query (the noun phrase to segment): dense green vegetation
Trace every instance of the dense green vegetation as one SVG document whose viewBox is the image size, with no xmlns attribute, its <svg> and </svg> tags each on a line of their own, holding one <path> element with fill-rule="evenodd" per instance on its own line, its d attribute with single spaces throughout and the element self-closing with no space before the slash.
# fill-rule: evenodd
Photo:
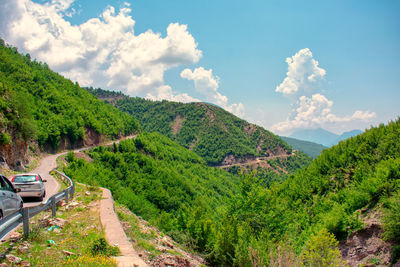
<svg viewBox="0 0 400 267">
<path fill-rule="evenodd" d="M 99 89 L 87 89 L 92 93 L 100 98 L 112 103 L 116 107 L 121 110 L 134 115 L 139 121 L 144 130 L 150 132 L 158 132 L 176 141 L 181 145 L 192 150 L 202 157 L 211 165 L 217 165 L 223 161 L 227 155 L 234 155 L 236 159 L 243 158 L 247 156 L 260 156 L 290 153 L 292 148 L 271 132 L 259 127 L 251 124 L 214 105 L 203 103 L 191 103 L 187 104 L 165 101 L 153 101 L 140 98 L 135 98 L 123 97 L 117 93 L 107 91 Z M 116 100 L 112 101 L 113 96 Z"/>
<path fill-rule="evenodd" d="M 301 151 L 297 151 L 296 155 L 282 158 L 269 159 L 265 161 L 270 165 L 270 168 L 263 168 L 259 167 L 253 170 L 254 175 L 261 181 L 262 181 L 264 185 L 269 186 L 275 182 L 282 182 L 286 180 L 289 176 L 295 174 L 299 170 L 308 166 L 311 162 L 310 157 Z"/>
<path fill-rule="evenodd" d="M 94 159 L 94 163 L 87 163 L 70 155 L 70 165 L 65 171 L 73 178 L 83 182 L 99 184 L 111 188 L 118 201 L 124 203 L 139 215 L 151 220 L 163 230 L 168 232 L 175 238 L 188 244 L 208 255 L 208 261 L 214 265 L 228 266 L 232 265 L 249 266 L 255 262 L 264 265 L 272 264 L 282 247 L 290 251 L 300 263 L 320 262 L 325 252 L 333 266 L 340 265 L 335 240 L 346 238 L 350 233 L 363 228 L 363 224 L 360 218 L 361 210 L 371 211 L 375 207 L 386 206 L 383 219 L 386 239 L 398 241 L 399 232 L 398 219 L 400 180 L 400 120 L 386 126 L 381 125 L 326 150 L 306 168 L 291 176 L 285 182 L 265 184 L 265 180 L 250 173 L 241 175 L 240 182 L 222 171 L 207 167 L 200 157 L 158 134 L 142 134 L 136 140 L 126 141 L 117 146 L 107 148 L 101 147 L 93 150 L 89 153 Z"/>
<path fill-rule="evenodd" d="M 365 208 L 369 211 L 385 202 L 388 210 L 383 220 L 385 224 L 386 237 L 393 240 L 399 236 L 398 216 L 400 181 L 400 120 L 386 126 L 382 125 L 371 129 L 360 135 L 341 142 L 337 145 L 326 150 L 306 168 L 289 178 L 281 184 L 276 184 L 268 188 L 258 185 L 258 181 L 254 177 L 248 176 L 242 178 L 241 194 L 233 200 L 219 225 L 221 240 L 217 239 L 215 245 L 216 259 L 224 259 L 219 263 L 223 265 L 228 264 L 249 265 L 249 252 L 246 248 L 251 247 L 266 264 L 269 260 L 269 251 L 274 249 L 276 242 L 288 242 L 297 253 L 301 252 L 313 233 L 326 229 L 335 235 L 338 240 L 346 237 L 352 232 L 362 228 L 363 224 L 360 218 L 361 209 Z M 222 237 L 231 236 L 230 246 L 225 246 L 226 242 Z"/>
<path fill-rule="evenodd" d="M 95 133 L 113 138 L 129 134 L 138 129 L 138 123 L 136 119 L 102 102 L 69 80 L 50 70 L 46 63 L 32 61 L 29 54 L 21 55 L 16 48 L 5 45 L 4 41 L 0 39 L 0 126 L 1 130 L 0 145 L 11 144 L 13 138 L 26 141 L 34 139 L 43 147 L 48 146 L 55 149 L 59 146 L 62 140 L 66 139 L 73 145 L 81 145 L 87 131 L 91 130 Z"/>
<path fill-rule="evenodd" d="M 75 159 L 72 153 L 67 156 L 70 165 L 65 169 L 65 173 L 77 181 L 109 188 L 117 201 L 129 207 L 132 211 L 150 221 L 179 240 L 188 243 L 204 252 L 213 235 L 211 225 L 217 220 L 219 211 L 230 198 L 237 193 L 238 185 L 238 178 L 229 174 L 225 171 L 207 166 L 202 158 L 167 138 L 157 133 L 140 133 L 135 140 L 127 140 L 113 146 L 95 148 L 88 153 L 95 160 L 91 163 Z"/>
<path fill-rule="evenodd" d="M 328 148 L 324 146 L 319 144 L 307 141 L 296 139 L 294 138 L 281 136 L 281 139 L 288 143 L 295 150 L 299 150 L 305 153 L 313 158 L 316 158 L 322 151 L 322 150 Z"/>
</svg>

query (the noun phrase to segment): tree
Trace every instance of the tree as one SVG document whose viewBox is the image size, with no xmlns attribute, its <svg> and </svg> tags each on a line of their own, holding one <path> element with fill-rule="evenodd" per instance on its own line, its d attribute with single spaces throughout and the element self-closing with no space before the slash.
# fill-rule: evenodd
<svg viewBox="0 0 400 267">
<path fill-rule="evenodd" d="M 331 267 L 340 266 L 346 266 L 345 262 L 341 259 L 341 255 L 338 246 L 338 242 L 333 234 L 329 233 L 327 229 L 323 228 L 316 235 L 312 235 L 308 242 L 306 243 L 306 247 L 302 255 L 302 261 L 305 266 L 333 266 Z"/>
</svg>

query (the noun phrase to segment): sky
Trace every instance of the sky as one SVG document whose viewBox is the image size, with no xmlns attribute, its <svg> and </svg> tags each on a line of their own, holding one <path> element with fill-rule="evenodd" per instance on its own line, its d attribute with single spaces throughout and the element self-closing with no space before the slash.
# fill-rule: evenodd
<svg viewBox="0 0 400 267">
<path fill-rule="evenodd" d="M 0 37 L 24 53 L 30 53 L 31 57 L 47 63 L 52 69 L 83 86 L 92 86 L 156 100 L 164 99 L 183 102 L 203 101 L 215 104 L 240 117 L 281 135 L 288 135 L 299 129 L 323 128 L 339 134 L 345 131 L 365 128 L 397 119 L 400 114 L 400 0 L 339 0 L 335 1 L 255 0 L 250 1 L 226 0 L 127 0 L 0 0 Z"/>
</svg>

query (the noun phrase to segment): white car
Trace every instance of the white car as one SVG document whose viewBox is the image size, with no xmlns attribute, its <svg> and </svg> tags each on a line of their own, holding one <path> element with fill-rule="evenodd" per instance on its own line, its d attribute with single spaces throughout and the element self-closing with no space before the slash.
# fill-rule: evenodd
<svg viewBox="0 0 400 267">
<path fill-rule="evenodd" d="M 17 211 L 22 209 L 23 205 L 23 202 L 20 196 L 16 193 L 20 191 L 20 190 L 13 187 L 12 183 L 4 176 L 0 174 L 0 220 L 9 215 Z"/>
<path fill-rule="evenodd" d="M 18 174 L 14 176 L 11 180 L 15 188 L 20 189 L 19 195 L 22 197 L 38 197 L 40 201 L 42 201 L 46 194 L 44 183 L 45 182 L 47 182 L 47 180 L 43 180 L 39 174 L 31 173 L 26 173 L 24 174 Z"/>
</svg>

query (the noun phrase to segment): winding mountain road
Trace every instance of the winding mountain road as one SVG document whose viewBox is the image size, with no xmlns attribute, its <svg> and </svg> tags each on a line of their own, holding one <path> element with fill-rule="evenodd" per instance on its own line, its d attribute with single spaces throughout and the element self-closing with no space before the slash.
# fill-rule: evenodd
<svg viewBox="0 0 400 267">
<path fill-rule="evenodd" d="M 59 156 L 68 153 L 66 152 L 65 152 L 57 154 L 53 155 L 49 155 L 41 159 L 39 166 L 32 171 L 33 173 L 37 173 L 44 179 L 48 181 L 44 183 L 45 185 L 46 195 L 42 202 L 44 203 L 46 202 L 48 198 L 59 192 L 60 186 L 60 185 L 56 179 L 51 175 L 50 176 L 50 171 L 57 167 L 57 161 L 56 161 Z M 41 202 L 25 202 L 24 200 L 24 207 L 31 207 L 39 205 Z"/>
<path fill-rule="evenodd" d="M 108 189 L 102 188 L 103 192 L 103 198 L 100 205 L 100 216 L 101 222 L 104 228 L 107 241 L 112 245 L 117 245 L 121 251 L 121 255 L 115 258 L 119 267 L 137 266 L 142 267 L 148 266 L 138 255 L 132 246 L 126 235 L 114 210 L 114 205 L 111 193 Z M 57 167 L 57 158 L 62 155 L 69 153 L 67 152 L 64 152 L 46 156 L 40 160 L 39 166 L 32 171 L 34 173 L 38 173 L 42 178 L 48 181 L 45 183 L 46 195 L 43 202 L 46 202 L 48 198 L 59 192 L 60 186 L 56 179 L 50 175 L 50 171 Z M 41 202 L 25 202 L 23 207 L 31 207 L 39 205 Z M 74 152 L 78 152 L 90 149 L 93 147 L 87 147 L 74 150 Z M 135 138 L 135 136 L 129 136 L 114 142 L 118 144 L 121 141 L 130 138 Z M 101 144 L 106 146 L 115 143 L 113 142 L 109 142 L 111 143 Z"/>
</svg>

